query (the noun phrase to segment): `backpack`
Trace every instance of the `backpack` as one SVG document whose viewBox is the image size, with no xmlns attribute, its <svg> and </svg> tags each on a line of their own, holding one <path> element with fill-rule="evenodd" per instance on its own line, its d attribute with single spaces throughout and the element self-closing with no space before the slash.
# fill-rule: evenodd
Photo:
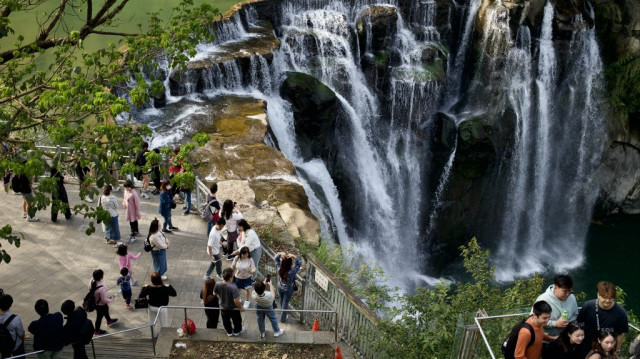
<svg viewBox="0 0 640 359">
<path fill-rule="evenodd" d="M 85 345 L 88 345 L 93 337 L 95 329 L 93 323 L 90 319 L 86 319 L 86 320 L 79 334 L 79 342 Z"/>
<path fill-rule="evenodd" d="M 533 328 L 530 324 L 525 322 L 526 319 L 520 323 L 516 324 L 512 329 L 508 336 L 504 339 L 501 349 L 502 353 L 505 359 L 515 359 L 515 351 L 519 333 L 522 328 L 526 328 L 530 331 L 531 337 L 530 341 L 527 345 L 527 348 L 533 344 L 535 340 L 535 333 Z"/>
<path fill-rule="evenodd" d="M 189 334 L 195 334 L 196 330 L 196 328 L 195 324 L 192 319 L 186 318 L 181 327 L 184 333 Z"/>
<path fill-rule="evenodd" d="M 83 309 L 87 312 L 92 312 L 94 311 L 97 304 L 97 302 L 95 299 L 95 291 L 99 288 L 103 286 L 101 285 L 102 286 L 98 286 L 95 288 L 90 290 L 85 296 L 83 300 L 83 306 L 82 304 Z"/>
<path fill-rule="evenodd" d="M 209 202 L 202 204 L 200 208 L 200 215 L 202 219 L 208 222 L 217 221 L 219 217 L 219 209 L 218 209 L 214 207 L 212 209 L 212 205 L 214 202 L 218 202 L 216 198 L 214 198 Z"/>
<path fill-rule="evenodd" d="M 151 252 L 152 250 L 155 246 L 152 246 L 149 239 L 149 235 L 144 242 L 144 248 L 145 252 Z"/>
<path fill-rule="evenodd" d="M 12 337 L 10 331 L 9 333 L 8 327 L 10 323 L 17 315 L 13 314 L 6 319 L 4 323 L 0 327 L 0 356 L 3 358 L 12 356 L 13 351 L 16 343 L 16 340 Z"/>
</svg>

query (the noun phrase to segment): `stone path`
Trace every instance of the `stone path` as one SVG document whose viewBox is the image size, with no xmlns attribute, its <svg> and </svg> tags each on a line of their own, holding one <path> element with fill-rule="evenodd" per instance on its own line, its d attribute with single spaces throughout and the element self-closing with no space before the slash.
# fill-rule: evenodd
<svg viewBox="0 0 640 359">
<path fill-rule="evenodd" d="M 51 222 L 49 209 L 36 213 L 41 222 L 31 223 L 22 218 L 22 196 L 2 191 L 0 195 L 0 225 L 10 224 L 14 232 L 24 236 L 20 248 L 16 248 L 3 241 L 2 248 L 8 251 L 12 258 L 10 264 L 0 263 L 0 288 L 14 297 L 12 311 L 20 316 L 26 328 L 30 322 L 38 317 L 33 308 L 35 301 L 40 298 L 46 299 L 52 311 L 58 311 L 63 301 L 71 298 L 78 306 L 87 292 L 93 270 L 99 268 L 105 271 L 105 281 L 110 288 L 109 294 L 117 297 L 110 305 L 110 315 L 120 322 L 107 330 L 113 332 L 148 324 L 147 310 L 127 310 L 115 283 L 120 273 L 116 249 L 105 243 L 101 226 L 89 237 L 85 233 L 90 221 L 79 216 L 74 216 L 68 221 L 59 215 L 57 223 Z M 182 217 L 181 206 L 174 210 L 173 222 L 180 230 L 168 235 L 171 245 L 167 253 L 168 270 L 166 274 L 169 278 L 166 282 L 174 286 L 178 294 L 177 298 L 170 298 L 170 305 L 200 306 L 199 294 L 203 284 L 202 278 L 208 266 L 208 256 L 206 252 L 206 224 L 196 213 Z M 138 279 L 138 286 L 133 287 L 133 298 L 137 297 L 142 285 L 149 282 L 149 275 L 153 271 L 151 255 L 143 251 L 143 238 L 146 234 L 151 220 L 157 216 L 158 195 L 148 199 L 141 199 L 142 218 L 139 222 L 142 236 L 128 248 L 133 255 L 141 251 L 144 255 L 137 261 L 133 261 L 134 278 Z M 258 335 L 255 313 L 246 311 L 243 315 L 245 325 L 248 329 L 247 340 Z M 203 310 L 189 310 L 188 315 L 195 323 L 198 328 L 205 328 L 206 319 Z M 170 310 L 171 327 L 179 327 L 184 318 L 184 310 Z M 72 205 L 79 203 L 77 184 L 65 184 Z M 123 238 L 128 238 L 129 224 L 124 218 L 124 210 L 120 209 L 119 225 Z M 131 331 L 125 335 L 135 338 L 150 337 L 149 329 Z M 303 331 L 302 326 L 292 322 L 281 325 L 285 332 Z M 274 341 L 288 342 L 296 337 L 302 340 L 304 336 L 286 334 Z M 273 341 L 271 326 L 267 322 L 267 340 Z M 121 202 L 123 194 L 121 190 L 115 194 Z M 218 331 L 224 335 L 221 322 Z M 89 317 L 94 320 L 95 314 L 90 312 Z M 229 262 L 223 260 L 225 267 Z M 263 256 L 262 260 L 270 260 Z"/>
</svg>

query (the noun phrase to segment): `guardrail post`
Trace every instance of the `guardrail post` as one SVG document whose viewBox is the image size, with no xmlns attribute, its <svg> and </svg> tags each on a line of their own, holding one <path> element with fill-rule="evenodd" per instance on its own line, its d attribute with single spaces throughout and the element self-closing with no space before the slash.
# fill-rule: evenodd
<svg viewBox="0 0 640 359">
<path fill-rule="evenodd" d="M 188 334 L 187 313 L 187 308 L 184 308 L 184 323 L 185 333 L 183 334 L 188 335 L 189 333 Z"/>
<path fill-rule="evenodd" d="M 96 355 L 94 343 L 93 338 L 91 341 L 92 350 L 93 354 L 93 358 L 96 359 Z"/>
<path fill-rule="evenodd" d="M 338 343 L 338 313 L 339 312 L 335 311 L 335 320 L 334 337 L 334 342 Z"/>
<path fill-rule="evenodd" d="M 197 183 L 201 182 L 198 176 L 196 176 L 195 181 L 195 187 L 194 185 L 195 192 L 196 206 L 196 210 L 199 210 L 200 206 L 200 187 Z"/>
</svg>

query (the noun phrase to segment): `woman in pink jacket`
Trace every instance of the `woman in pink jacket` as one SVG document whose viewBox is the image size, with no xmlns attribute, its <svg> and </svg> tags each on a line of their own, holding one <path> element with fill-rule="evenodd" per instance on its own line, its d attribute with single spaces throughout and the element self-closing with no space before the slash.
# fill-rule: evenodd
<svg viewBox="0 0 640 359">
<path fill-rule="evenodd" d="M 141 217 L 140 208 L 140 200 L 138 195 L 136 191 L 133 187 L 131 180 L 127 180 L 124 185 L 125 189 L 123 204 L 123 206 L 126 210 L 126 218 L 130 224 L 131 232 L 129 240 L 129 243 L 133 243 L 135 240 L 137 235 L 139 235 L 138 226 L 138 221 Z"/>
</svg>

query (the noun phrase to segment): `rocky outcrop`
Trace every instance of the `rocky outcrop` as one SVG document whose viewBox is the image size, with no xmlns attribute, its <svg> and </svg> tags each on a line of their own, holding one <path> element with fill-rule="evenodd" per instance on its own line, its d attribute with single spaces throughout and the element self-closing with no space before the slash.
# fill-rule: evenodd
<svg viewBox="0 0 640 359">
<path fill-rule="evenodd" d="M 194 164 L 197 172 L 203 175 L 206 183 L 217 182 L 219 186 L 219 199 L 224 200 L 231 197 L 238 202 L 243 213 L 251 223 L 273 224 L 280 228 L 287 229 L 292 237 L 302 237 L 310 243 L 318 244 L 320 232 L 318 221 L 308 208 L 308 199 L 301 184 L 297 181 L 295 168 L 280 151 L 264 142 L 269 133 L 265 102 L 257 99 L 234 96 L 222 96 L 213 100 L 200 114 L 191 115 L 191 121 L 197 131 L 208 133 L 212 140 L 203 147 L 196 150 L 193 156 Z"/>
</svg>

